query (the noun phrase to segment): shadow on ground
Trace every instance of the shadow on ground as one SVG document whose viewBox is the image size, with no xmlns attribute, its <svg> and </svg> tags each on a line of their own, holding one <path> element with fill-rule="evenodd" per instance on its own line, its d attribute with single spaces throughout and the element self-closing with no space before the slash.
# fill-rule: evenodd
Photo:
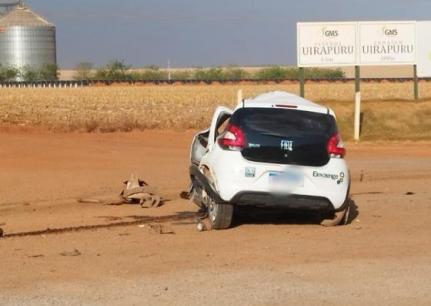
<svg viewBox="0 0 431 306">
<path fill-rule="evenodd" d="M 275 225 L 288 224 L 320 224 L 324 216 L 322 213 L 308 210 L 286 209 L 269 208 L 247 207 L 235 207 L 234 218 L 232 227 L 235 227 L 247 224 L 271 224 Z M 349 224 L 359 216 L 359 212 L 358 207 L 352 199 L 348 223 Z"/>
</svg>

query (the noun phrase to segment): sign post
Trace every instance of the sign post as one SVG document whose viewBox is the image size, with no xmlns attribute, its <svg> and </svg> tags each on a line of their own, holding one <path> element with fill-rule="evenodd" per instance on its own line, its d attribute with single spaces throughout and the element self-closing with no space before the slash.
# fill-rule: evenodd
<svg viewBox="0 0 431 306">
<path fill-rule="evenodd" d="M 361 109 L 361 102 L 360 81 L 360 66 L 355 66 L 355 101 L 354 122 L 354 141 L 359 142 L 360 138 L 360 134 L 361 126 L 360 128 L 361 122 L 360 123 Z"/>
<path fill-rule="evenodd" d="M 300 78 L 300 95 L 303 99 L 305 96 L 305 71 L 303 67 L 301 67 L 299 68 Z"/>
<path fill-rule="evenodd" d="M 414 81 L 414 99 L 417 100 L 419 99 L 419 94 L 418 77 L 417 71 L 417 67 L 416 63 L 413 67 Z"/>
<path fill-rule="evenodd" d="M 419 97 L 419 93 L 418 86 L 416 81 L 417 77 L 427 77 L 427 78 L 431 77 L 431 21 L 421 21 L 417 23 L 417 61 L 416 72 L 414 67 L 415 89 L 415 98 L 416 96 L 416 89 L 417 91 L 417 97 Z"/>
</svg>

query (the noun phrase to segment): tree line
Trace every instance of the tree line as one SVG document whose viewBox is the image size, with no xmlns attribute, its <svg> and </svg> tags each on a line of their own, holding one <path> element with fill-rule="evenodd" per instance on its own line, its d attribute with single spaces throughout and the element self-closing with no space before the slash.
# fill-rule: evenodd
<svg viewBox="0 0 431 306">
<path fill-rule="evenodd" d="M 113 60 L 101 67 L 96 68 L 92 63 L 86 62 L 79 63 L 75 68 L 75 80 L 121 80 L 126 81 L 135 80 L 158 81 L 172 80 L 223 81 L 232 81 L 248 79 L 255 80 L 275 80 L 298 79 L 301 77 L 299 68 L 289 68 L 277 66 L 249 69 L 234 66 L 205 68 L 199 67 L 191 69 L 161 69 L 157 66 L 148 66 L 141 69 L 132 69 L 132 67 L 119 60 Z M 56 65 L 48 64 L 37 69 L 28 67 L 20 68 L 6 67 L 0 66 L 0 82 L 7 82 L 22 81 L 26 82 L 49 81 L 53 81 L 58 80 L 58 68 Z M 310 79 L 337 79 L 346 77 L 344 73 L 341 69 L 312 68 L 307 68 L 305 71 L 305 78 Z"/>
<path fill-rule="evenodd" d="M 300 79 L 300 70 L 297 68 L 289 68 L 278 66 L 250 69 L 249 70 L 235 66 L 205 68 L 199 67 L 191 69 L 161 69 L 157 66 L 148 66 L 138 70 L 126 64 L 122 61 L 114 60 L 104 66 L 99 68 L 94 68 L 93 64 L 86 62 L 78 64 L 75 68 L 76 73 L 75 80 L 122 80 L 126 81 L 133 80 L 161 81 L 170 80 L 227 81 L 231 81 L 248 79 L 261 80 L 275 80 L 296 79 Z M 308 79 L 333 79 L 344 78 L 345 74 L 342 70 L 338 69 L 306 68 L 304 76 Z"/>
</svg>

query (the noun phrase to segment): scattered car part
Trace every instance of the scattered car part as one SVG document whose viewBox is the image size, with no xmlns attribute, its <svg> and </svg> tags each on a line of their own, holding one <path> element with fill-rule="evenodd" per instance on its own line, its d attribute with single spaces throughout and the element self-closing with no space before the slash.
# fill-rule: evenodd
<svg viewBox="0 0 431 306">
<path fill-rule="evenodd" d="M 139 179 L 136 174 L 132 174 L 129 180 L 124 182 L 125 187 L 122 191 L 119 196 L 108 196 L 96 198 L 81 198 L 77 200 L 79 203 L 100 204 L 110 205 L 135 204 L 140 204 L 144 208 L 160 207 L 163 203 L 163 199 L 157 194 L 157 190 L 151 187 L 144 181 Z"/>
<path fill-rule="evenodd" d="M 125 187 L 121 194 L 124 200 L 128 203 L 138 203 L 144 208 L 158 207 L 161 205 L 162 201 L 161 197 L 157 193 L 155 189 L 151 187 L 144 181 L 139 179 L 136 174 L 132 174 L 129 180 L 124 183 Z"/>
</svg>

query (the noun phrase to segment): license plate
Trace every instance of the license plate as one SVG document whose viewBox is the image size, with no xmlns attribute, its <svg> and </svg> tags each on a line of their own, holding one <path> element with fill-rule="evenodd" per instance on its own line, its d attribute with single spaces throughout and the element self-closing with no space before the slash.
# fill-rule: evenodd
<svg viewBox="0 0 431 306">
<path fill-rule="evenodd" d="M 288 171 L 284 172 L 270 172 L 269 175 L 269 180 L 270 186 L 271 188 L 276 190 L 277 191 L 287 191 L 290 189 L 303 186 L 304 182 L 304 178 L 302 173 L 297 172 L 293 171 Z"/>
</svg>

